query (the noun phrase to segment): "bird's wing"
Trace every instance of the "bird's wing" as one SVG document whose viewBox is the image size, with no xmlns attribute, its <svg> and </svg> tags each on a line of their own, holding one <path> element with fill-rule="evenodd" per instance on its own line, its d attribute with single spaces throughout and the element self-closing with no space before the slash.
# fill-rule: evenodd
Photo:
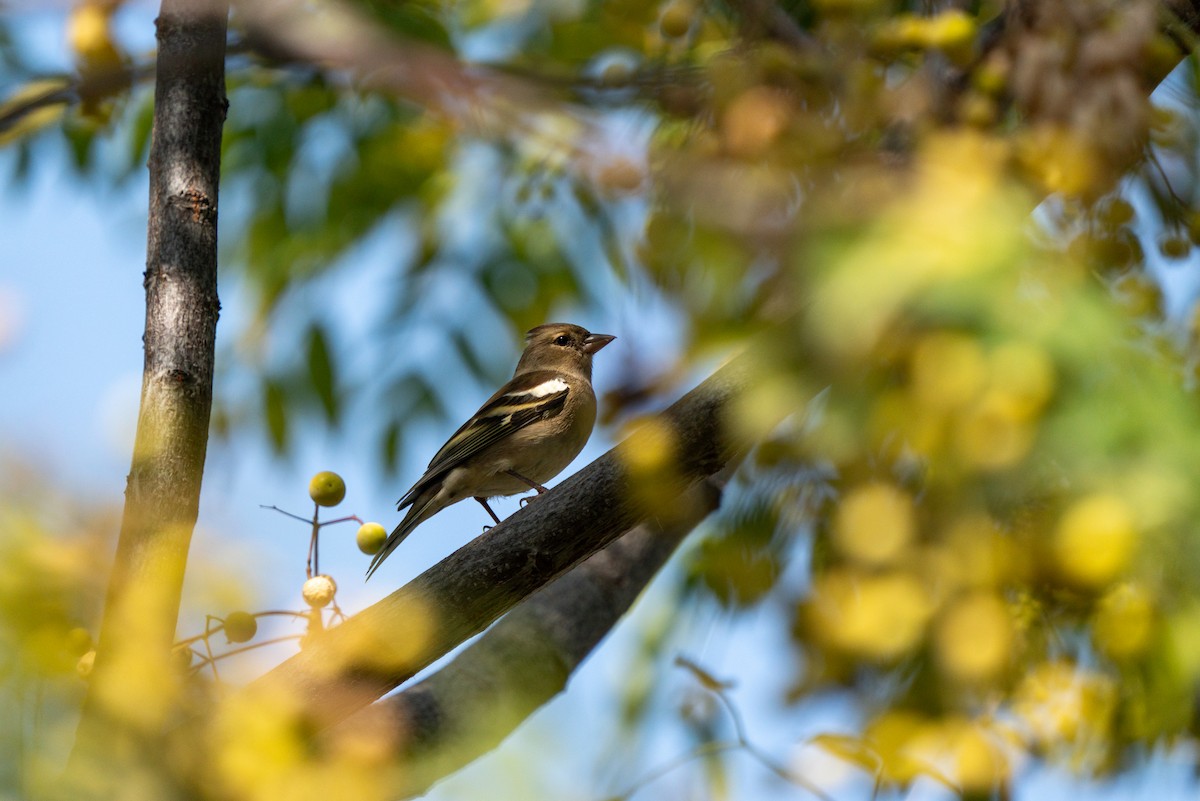
<svg viewBox="0 0 1200 801">
<path fill-rule="evenodd" d="M 432 459 L 425 473 L 398 503 L 398 509 L 412 504 L 423 488 L 454 467 L 466 461 L 532 423 L 554 417 L 562 411 L 570 391 L 568 384 L 553 371 L 531 371 L 515 378 L 488 400 L 443 446 Z"/>
</svg>

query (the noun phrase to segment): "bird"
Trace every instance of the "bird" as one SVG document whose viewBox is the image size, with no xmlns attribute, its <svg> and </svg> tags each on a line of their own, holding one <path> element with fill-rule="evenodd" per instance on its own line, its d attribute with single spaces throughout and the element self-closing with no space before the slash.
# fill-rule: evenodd
<svg viewBox="0 0 1200 801">
<path fill-rule="evenodd" d="M 533 490 L 540 494 L 548 491 L 544 485 L 560 473 L 581 451 L 590 437 L 596 418 L 596 400 L 591 381 L 593 356 L 617 337 L 592 333 L 577 325 L 566 323 L 547 323 L 529 330 L 512 379 L 494 393 L 449 439 L 433 457 L 424 473 L 397 503 L 397 510 L 409 509 L 368 567 L 367 579 L 420 524 L 444 508 L 470 497 L 479 502 L 498 525 L 501 521 L 488 504 L 488 498 L 513 495 Z"/>
</svg>

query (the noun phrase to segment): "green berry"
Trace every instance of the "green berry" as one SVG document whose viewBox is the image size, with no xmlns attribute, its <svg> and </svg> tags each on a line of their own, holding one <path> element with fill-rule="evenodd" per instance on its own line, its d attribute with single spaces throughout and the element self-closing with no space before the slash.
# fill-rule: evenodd
<svg viewBox="0 0 1200 801">
<path fill-rule="evenodd" d="M 87 629 L 80 627 L 69 629 L 65 636 L 65 645 L 68 653 L 72 656 L 78 657 L 94 649 L 94 644 L 93 639 Z"/>
<path fill-rule="evenodd" d="M 190 647 L 184 646 L 178 646 L 172 650 L 171 658 L 172 664 L 181 672 L 186 671 L 191 667 L 195 654 Z"/>
<path fill-rule="evenodd" d="M 253 638 L 257 632 L 257 622 L 255 617 L 249 613 L 242 611 L 236 611 L 229 614 L 224 621 L 224 629 L 228 643 L 241 643 L 246 642 Z"/>
<path fill-rule="evenodd" d="M 346 491 L 345 483 L 341 476 L 331 471 L 322 471 L 313 476 L 310 482 L 309 489 L 310 496 L 318 505 L 328 507 L 336 506 L 344 499 Z"/>
<path fill-rule="evenodd" d="M 367 522 L 360 526 L 356 535 L 356 542 L 359 550 L 368 555 L 375 555 L 382 549 L 387 538 L 387 532 L 381 524 L 373 522 Z"/>
</svg>

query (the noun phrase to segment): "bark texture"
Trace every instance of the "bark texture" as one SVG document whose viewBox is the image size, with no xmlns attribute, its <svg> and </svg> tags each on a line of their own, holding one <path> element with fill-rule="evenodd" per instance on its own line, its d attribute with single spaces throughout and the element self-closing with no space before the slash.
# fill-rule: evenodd
<svg viewBox="0 0 1200 801">
<path fill-rule="evenodd" d="M 150 175 L 143 380 L 135 447 L 127 483 L 124 514 L 101 628 L 96 662 L 77 738 L 73 767 L 83 771 L 82 762 L 102 765 L 116 754 L 128 755 L 130 746 L 161 732 L 174 690 L 168 667 L 191 536 L 197 516 L 211 411 L 216 327 L 219 309 L 217 289 L 217 201 L 221 136 L 226 110 L 224 67 L 228 3 L 214 0 L 164 0 L 157 23 L 158 48 L 153 135 L 149 160 Z M 121 776 L 111 765 L 94 775 Z"/>
</svg>

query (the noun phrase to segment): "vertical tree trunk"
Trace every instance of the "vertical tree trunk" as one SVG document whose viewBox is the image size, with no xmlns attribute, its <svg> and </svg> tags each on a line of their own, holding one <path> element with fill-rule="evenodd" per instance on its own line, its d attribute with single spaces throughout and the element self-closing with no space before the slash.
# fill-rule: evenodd
<svg viewBox="0 0 1200 801">
<path fill-rule="evenodd" d="M 156 23 L 158 44 L 153 135 L 149 159 L 150 178 L 143 380 L 138 425 L 115 564 L 110 581 L 95 664 L 72 759 L 71 779 L 86 784 L 89 795 L 107 795 L 93 780 L 102 775 L 122 781 L 121 764 L 145 752 L 141 746 L 159 734 L 171 710 L 174 690 L 170 660 L 190 539 L 197 515 L 211 409 L 216 325 L 219 309 L 217 290 L 217 209 L 221 135 L 227 104 L 223 83 L 228 0 L 164 0 Z M 88 770 L 89 765 L 106 767 L 101 771 Z"/>
</svg>

